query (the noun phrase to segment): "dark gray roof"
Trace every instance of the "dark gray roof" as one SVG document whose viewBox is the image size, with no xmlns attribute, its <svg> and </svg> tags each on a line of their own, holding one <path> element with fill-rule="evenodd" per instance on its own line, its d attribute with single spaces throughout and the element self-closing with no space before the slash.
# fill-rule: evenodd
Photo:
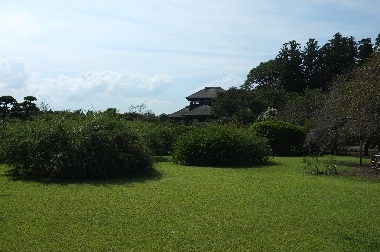
<svg viewBox="0 0 380 252">
<path fill-rule="evenodd" d="M 184 114 L 186 116 L 211 116 L 212 114 L 211 110 L 211 106 L 207 105 L 202 105 Z"/>
<path fill-rule="evenodd" d="M 202 105 L 200 106 L 195 108 L 190 111 L 188 106 L 174 113 L 168 115 L 169 118 L 181 118 L 184 116 L 209 116 L 213 115 L 211 111 L 211 106 L 207 105 Z"/>
<path fill-rule="evenodd" d="M 186 106 L 186 107 L 178 111 L 168 115 L 169 118 L 182 118 L 184 114 L 187 114 L 185 113 L 189 112 L 189 106 Z"/>
<path fill-rule="evenodd" d="M 207 87 L 185 98 L 188 100 L 206 99 L 212 99 L 216 97 L 218 92 L 221 92 L 226 91 L 223 88 L 219 87 Z"/>
</svg>

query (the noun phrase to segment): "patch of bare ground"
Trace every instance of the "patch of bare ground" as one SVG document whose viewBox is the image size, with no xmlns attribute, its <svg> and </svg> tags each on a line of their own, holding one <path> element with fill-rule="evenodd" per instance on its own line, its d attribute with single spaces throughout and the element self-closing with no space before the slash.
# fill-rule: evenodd
<svg viewBox="0 0 380 252">
<path fill-rule="evenodd" d="M 355 163 L 351 163 L 349 164 L 345 164 L 345 165 L 350 167 L 353 169 L 349 169 L 342 171 L 338 172 L 342 175 L 352 176 L 366 179 L 373 180 L 373 181 L 380 182 L 380 170 L 376 169 L 373 169 L 370 164 L 364 164 L 360 166 L 359 164 Z"/>
</svg>

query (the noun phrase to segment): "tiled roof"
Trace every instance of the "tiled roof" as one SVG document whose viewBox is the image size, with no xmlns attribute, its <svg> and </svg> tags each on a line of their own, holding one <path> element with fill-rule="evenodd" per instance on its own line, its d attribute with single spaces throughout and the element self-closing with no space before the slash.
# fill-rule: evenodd
<svg viewBox="0 0 380 252">
<path fill-rule="evenodd" d="M 186 107 L 178 111 L 168 115 L 169 118 L 182 118 L 184 114 L 187 114 L 185 113 L 189 112 L 189 106 L 186 106 Z"/>
<path fill-rule="evenodd" d="M 197 107 L 190 111 L 188 106 L 174 113 L 168 115 L 169 118 L 181 118 L 184 116 L 211 116 L 212 114 L 211 110 L 211 106 L 207 105 L 202 105 L 198 107 Z"/>
<path fill-rule="evenodd" d="M 207 105 L 202 105 L 184 114 L 186 116 L 210 116 L 212 115 L 211 110 L 211 106 Z"/>
<path fill-rule="evenodd" d="M 226 91 L 220 87 L 207 87 L 185 98 L 188 100 L 199 99 L 212 99 L 216 97 L 218 92 L 221 92 Z"/>
</svg>

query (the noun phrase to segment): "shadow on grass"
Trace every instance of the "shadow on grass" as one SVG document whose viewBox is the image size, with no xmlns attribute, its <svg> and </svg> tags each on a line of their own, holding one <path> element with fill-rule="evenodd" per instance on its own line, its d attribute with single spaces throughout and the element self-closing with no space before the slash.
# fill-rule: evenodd
<svg viewBox="0 0 380 252">
<path fill-rule="evenodd" d="M 155 156 L 154 159 L 155 162 L 172 162 L 172 157 L 170 156 Z"/>
<path fill-rule="evenodd" d="M 99 186 L 116 185 L 123 185 L 133 183 L 143 183 L 149 181 L 160 180 L 162 176 L 162 173 L 155 169 L 150 170 L 144 173 L 135 174 L 131 174 L 126 177 L 122 178 L 98 179 L 73 179 L 53 178 L 49 178 L 29 177 L 20 175 L 16 176 L 8 173 L 2 175 L 13 181 L 17 181 L 32 182 L 44 184 L 49 185 L 49 184 L 62 185 L 82 184 Z"/>
<path fill-rule="evenodd" d="M 213 166 L 207 165 L 182 165 L 180 166 L 195 167 L 201 167 L 208 168 L 231 169 L 256 169 L 272 167 L 281 165 L 281 164 L 274 161 L 269 161 L 267 162 L 254 164 L 252 165 L 241 165 L 237 166 L 229 165 L 224 165 L 216 166 L 218 165 Z"/>
</svg>

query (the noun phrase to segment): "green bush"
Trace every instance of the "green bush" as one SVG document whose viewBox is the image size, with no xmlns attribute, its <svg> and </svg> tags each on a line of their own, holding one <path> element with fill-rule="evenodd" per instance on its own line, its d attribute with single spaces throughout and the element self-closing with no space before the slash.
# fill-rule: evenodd
<svg viewBox="0 0 380 252">
<path fill-rule="evenodd" d="M 2 135 L 1 156 L 10 167 L 10 173 L 16 174 L 49 178 L 96 179 L 124 177 L 130 174 L 150 170 L 153 166 L 153 158 L 149 149 L 143 143 L 139 135 L 126 127 L 120 120 L 107 116 L 94 114 L 77 116 L 70 118 L 64 118 L 60 115 L 47 115 L 39 119 L 28 122 L 15 122 L 3 124 Z"/>
<path fill-rule="evenodd" d="M 253 132 L 231 126 L 221 125 L 206 125 L 202 126 L 196 127 L 193 130 L 181 136 L 175 144 L 173 151 L 173 160 L 180 164 L 200 166 L 238 166 L 255 164 L 255 163 L 267 161 L 271 153 L 269 146 L 264 138 L 255 135 Z"/>
<path fill-rule="evenodd" d="M 125 122 L 128 127 L 134 131 L 138 132 L 144 141 L 144 142 L 151 150 L 154 155 L 159 156 L 165 156 L 170 155 L 173 147 L 174 143 L 179 136 L 185 132 L 191 130 L 191 127 L 181 125 L 161 123 L 162 122 L 149 122 L 138 120 L 128 121 Z"/>
<path fill-rule="evenodd" d="M 161 156 L 168 155 L 172 144 L 172 136 L 169 129 L 165 127 L 161 123 L 157 122 L 149 122 L 138 120 L 134 120 L 132 121 L 126 121 L 127 126 L 132 130 L 139 133 L 142 138 L 144 142 L 150 149 L 154 155 Z"/>
<path fill-rule="evenodd" d="M 254 132 L 268 139 L 268 141 L 272 149 L 274 155 L 298 155 L 304 152 L 303 148 L 303 144 L 306 136 L 304 128 L 293 124 L 281 121 L 270 120 L 268 121 L 256 122 L 249 128 Z"/>
</svg>

